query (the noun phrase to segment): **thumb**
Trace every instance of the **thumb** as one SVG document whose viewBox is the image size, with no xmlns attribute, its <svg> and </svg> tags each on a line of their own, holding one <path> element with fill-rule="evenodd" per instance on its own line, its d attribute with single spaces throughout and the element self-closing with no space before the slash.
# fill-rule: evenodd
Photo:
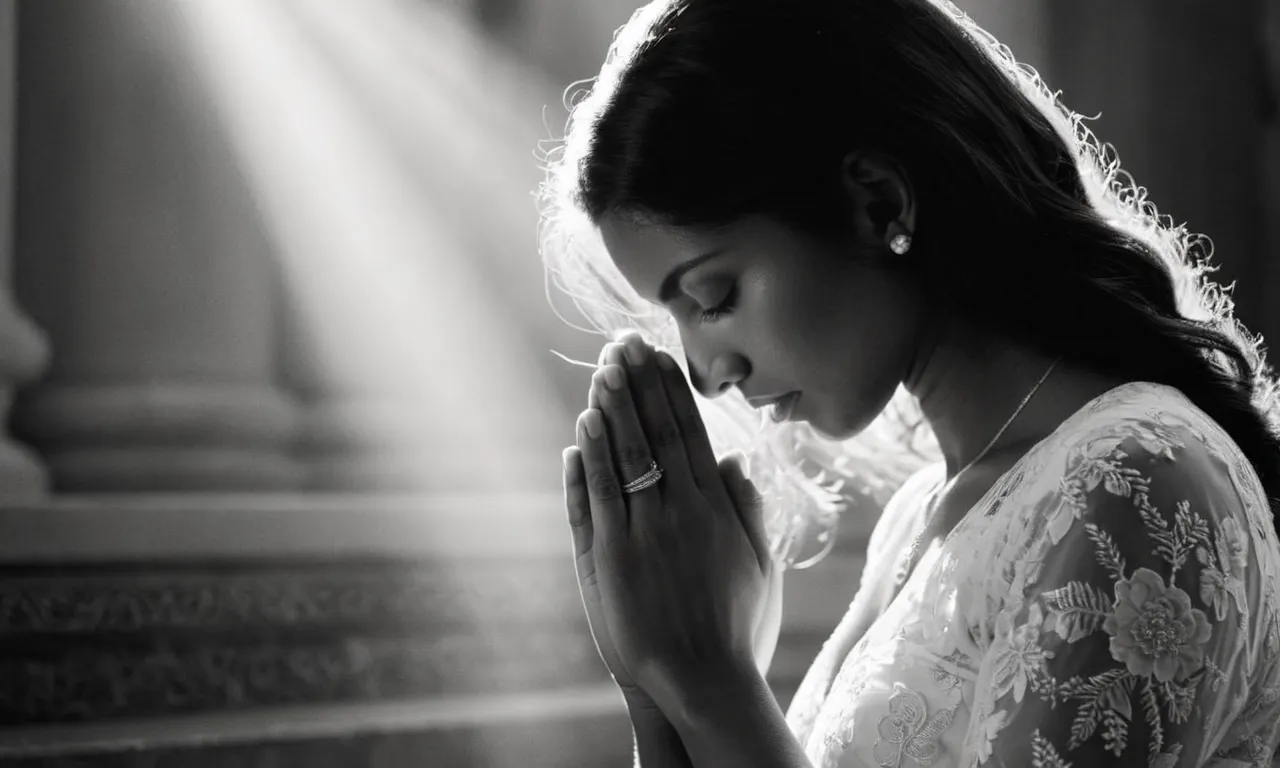
<svg viewBox="0 0 1280 768">
<path fill-rule="evenodd" d="M 747 476 L 748 459 L 741 451 L 733 451 L 717 463 L 722 480 L 745 532 L 760 562 L 762 570 L 766 570 L 771 558 L 770 549 L 765 531 L 763 498 L 756 487 Z"/>
</svg>

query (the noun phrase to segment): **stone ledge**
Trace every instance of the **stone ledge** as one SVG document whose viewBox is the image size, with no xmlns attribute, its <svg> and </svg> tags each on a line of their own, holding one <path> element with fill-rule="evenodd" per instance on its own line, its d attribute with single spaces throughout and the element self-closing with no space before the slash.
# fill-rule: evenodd
<svg viewBox="0 0 1280 768">
<path fill-rule="evenodd" d="M 208 738 L 225 738 L 219 724 L 240 718 L 273 733 L 286 712 L 313 708 L 352 713 L 409 702 L 544 696 L 567 685 L 611 688 L 581 613 L 559 494 L 444 496 L 303 496 L 272 495 L 64 497 L 42 506 L 0 508 L 0 681 L 0 733 L 90 733 L 147 721 L 162 729 L 194 721 Z M 841 531 L 841 545 L 821 571 L 796 574 L 788 581 L 787 621 L 770 680 L 785 702 L 856 583 L 866 520 Z M 384 749 L 378 744 L 451 744 L 449 750 L 470 749 L 452 727 L 395 725 L 396 733 L 360 741 L 360 749 Z M 354 744 L 364 737 L 300 735 L 279 754 L 323 755 L 321 744 Z M 157 764 L 182 765 L 209 750 L 174 746 Z M 248 765 L 244 755 L 216 765 Z M 510 724 L 492 725 L 507 734 Z"/>
<path fill-rule="evenodd" d="M 510 693 L 608 681 L 583 616 L 571 566 L 547 558 L 527 557 L 451 563 L 353 562 L 306 563 L 244 561 L 219 568 L 189 564 L 0 567 L 0 698 L 0 722 L 10 725 L 97 720 L 260 708 L 289 703 L 360 702 L 449 694 Z"/>
<path fill-rule="evenodd" d="M 580 618 L 581 608 L 571 561 L 564 558 L 488 558 L 456 563 L 359 561 L 200 563 L 107 564 L 19 567 L 0 565 L 0 644 L 28 634 L 52 635 L 231 632 L 241 635 L 277 635 L 282 631 L 358 629 L 364 627 L 443 631 L 536 624 L 549 618 Z"/>
<path fill-rule="evenodd" d="M 186 495 L 130 494 L 57 497 L 39 505 L 0 507 L 0 563 L 131 562 L 238 559 L 333 559 L 372 558 L 429 559 L 444 562 L 489 557 L 569 557 L 569 542 L 560 493 L 532 492 L 516 494 L 386 495 L 358 494 L 212 494 Z"/>
<path fill-rule="evenodd" d="M 59 648 L 35 658 L 6 649 L 0 668 L 0 721 L 7 726 L 100 721 L 120 718 L 259 709 L 294 703 L 357 703 L 410 697 L 512 693 L 608 681 L 589 635 L 570 630 L 547 629 L 497 637 L 456 634 L 430 637 L 339 637 L 306 643 L 239 644 L 203 639 L 183 649 L 161 640 L 136 649 L 100 643 Z"/>
<path fill-rule="evenodd" d="M 298 766 L 411 765 L 576 766 L 629 766 L 630 731 L 620 697 L 611 685 L 494 696 L 442 697 L 355 705 L 278 707 L 268 711 L 135 720 L 73 726 L 50 726 L 0 731 L 0 758 L 7 767 L 62 766 L 69 768 L 88 766 Z"/>
</svg>

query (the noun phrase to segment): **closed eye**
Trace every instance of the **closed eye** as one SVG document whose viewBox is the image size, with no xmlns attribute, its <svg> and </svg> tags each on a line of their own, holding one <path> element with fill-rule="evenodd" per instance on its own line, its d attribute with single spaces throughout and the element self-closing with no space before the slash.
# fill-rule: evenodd
<svg viewBox="0 0 1280 768">
<path fill-rule="evenodd" d="M 730 289 L 723 300 L 716 306 L 702 311 L 699 316 L 700 322 L 707 323 L 716 321 L 732 313 L 736 303 L 737 295 L 737 288 L 736 283 Z"/>
</svg>

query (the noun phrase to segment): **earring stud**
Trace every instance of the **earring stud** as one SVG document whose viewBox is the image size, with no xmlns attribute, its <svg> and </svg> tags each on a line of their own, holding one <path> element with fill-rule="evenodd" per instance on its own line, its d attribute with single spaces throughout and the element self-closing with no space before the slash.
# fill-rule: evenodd
<svg viewBox="0 0 1280 768">
<path fill-rule="evenodd" d="M 910 250 L 911 244 L 911 237 L 905 234 L 898 234 L 891 239 L 890 244 L 890 248 L 896 255 L 904 255 Z"/>
</svg>

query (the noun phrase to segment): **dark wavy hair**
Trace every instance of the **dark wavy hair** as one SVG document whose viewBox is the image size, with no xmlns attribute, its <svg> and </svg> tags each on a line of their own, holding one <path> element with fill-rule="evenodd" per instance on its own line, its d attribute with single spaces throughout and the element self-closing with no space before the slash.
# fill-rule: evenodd
<svg viewBox="0 0 1280 768">
<path fill-rule="evenodd" d="M 1276 509 L 1280 472 L 1276 387 L 1257 340 L 1234 319 L 1231 299 L 1208 278 L 1211 242 L 1163 220 L 1105 147 L 1038 77 L 947 0 L 659 0 L 638 11 L 618 33 L 594 86 L 576 94 L 565 139 L 546 156 L 548 176 L 540 191 L 542 253 L 550 275 L 600 331 L 639 328 L 659 344 L 679 346 L 669 321 L 636 297 L 610 264 L 593 226 L 608 212 L 629 214 L 676 226 L 715 227 L 755 213 L 816 235 L 843 229 L 839 172 L 842 158 L 856 148 L 878 148 L 899 162 L 916 192 L 919 226 L 902 267 L 942 310 L 1057 357 L 1121 377 L 1173 385 L 1226 430 L 1249 458 Z M 886 413 L 858 438 L 832 445 L 801 424 L 753 426 L 757 419 L 739 396 L 699 403 L 720 446 L 746 448 L 779 508 L 804 514 L 773 515 L 771 527 L 785 560 L 803 529 L 831 525 L 842 498 L 832 479 L 860 479 L 858 489 L 881 498 L 937 449 L 911 397 L 901 389 Z"/>
</svg>

